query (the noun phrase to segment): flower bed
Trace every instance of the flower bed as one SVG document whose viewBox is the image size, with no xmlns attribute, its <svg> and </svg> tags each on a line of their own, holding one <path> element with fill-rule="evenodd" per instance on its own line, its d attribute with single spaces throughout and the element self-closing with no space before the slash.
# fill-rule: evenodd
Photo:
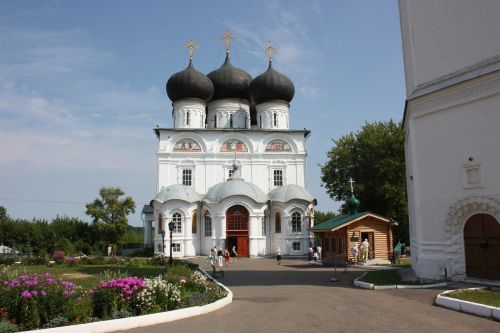
<svg viewBox="0 0 500 333">
<path fill-rule="evenodd" d="M 74 283 L 52 277 L 49 273 L 41 274 L 23 274 L 10 279 L 3 280 L 0 284 L 0 332 L 8 332 L 17 329 L 29 329 L 60 326 L 94 321 L 105 319 L 119 318 L 165 311 L 211 303 L 226 296 L 226 291 L 207 279 L 204 274 L 194 271 L 183 265 L 174 265 L 167 274 L 148 278 L 109 276 L 93 288 L 85 290 Z"/>
</svg>

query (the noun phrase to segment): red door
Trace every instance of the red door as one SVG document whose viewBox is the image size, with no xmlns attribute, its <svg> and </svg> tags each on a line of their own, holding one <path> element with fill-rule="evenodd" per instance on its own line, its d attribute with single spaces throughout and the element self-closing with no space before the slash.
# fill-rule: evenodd
<svg viewBox="0 0 500 333">
<path fill-rule="evenodd" d="M 231 241 L 236 238 L 236 249 L 238 256 L 243 257 L 249 257 L 249 253 L 248 220 L 248 212 L 246 208 L 240 205 L 236 205 L 229 208 L 226 213 L 226 238 L 228 247 L 231 239 Z"/>
<path fill-rule="evenodd" d="M 465 252 L 466 272 L 467 276 L 480 278 L 500 280 L 500 225 L 492 216 L 485 214 L 476 214 L 468 219 L 464 228 L 464 240 Z"/>
</svg>

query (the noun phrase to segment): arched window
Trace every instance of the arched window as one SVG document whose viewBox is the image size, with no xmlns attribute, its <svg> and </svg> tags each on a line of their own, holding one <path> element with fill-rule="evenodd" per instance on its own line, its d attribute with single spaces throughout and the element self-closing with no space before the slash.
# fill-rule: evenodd
<svg viewBox="0 0 500 333">
<path fill-rule="evenodd" d="M 273 122 L 274 124 L 272 125 L 276 127 L 277 125 L 277 113 L 274 113 L 273 116 Z"/>
<path fill-rule="evenodd" d="M 190 124 L 190 113 L 191 112 L 187 111 L 186 116 L 186 126 L 189 126 Z"/>
<path fill-rule="evenodd" d="M 262 128 L 263 127 L 262 124 L 262 115 L 260 115 L 259 118 L 259 127 Z"/>
<path fill-rule="evenodd" d="M 212 236 L 212 222 L 211 217 L 209 212 L 207 211 L 204 216 L 204 222 L 205 232 L 205 236 Z"/>
<path fill-rule="evenodd" d="M 276 212 L 275 215 L 275 233 L 281 233 L 281 214 L 278 212 Z"/>
<path fill-rule="evenodd" d="M 158 228 L 157 233 L 160 234 L 161 234 L 163 230 L 164 231 L 163 219 L 163 215 L 160 213 L 158 217 Z"/>
<path fill-rule="evenodd" d="M 230 114 L 230 128 L 233 128 L 233 114 Z"/>
<path fill-rule="evenodd" d="M 214 115 L 214 128 L 217 128 L 217 115 Z"/>
<path fill-rule="evenodd" d="M 196 234 L 197 232 L 197 215 L 196 211 L 194 211 L 192 217 L 192 234 Z"/>
<path fill-rule="evenodd" d="M 172 221 L 174 224 L 173 234 L 178 234 L 182 233 L 182 217 L 180 213 L 174 213 L 172 216 Z"/>
<path fill-rule="evenodd" d="M 300 213 L 296 212 L 295 211 L 292 215 L 292 231 L 293 233 L 297 233 L 301 232 L 301 226 L 302 218 Z"/>
</svg>

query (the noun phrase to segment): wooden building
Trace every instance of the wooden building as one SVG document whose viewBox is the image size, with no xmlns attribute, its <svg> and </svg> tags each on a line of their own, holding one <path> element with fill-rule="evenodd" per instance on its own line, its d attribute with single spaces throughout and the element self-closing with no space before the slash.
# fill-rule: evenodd
<svg viewBox="0 0 500 333">
<path fill-rule="evenodd" d="M 310 229 L 310 231 L 320 236 L 322 249 L 322 259 L 324 262 L 343 261 L 348 261 L 352 262 L 360 260 L 362 255 L 361 242 L 367 238 L 370 245 L 369 249 L 368 259 L 390 260 L 392 256 L 392 248 L 393 240 L 390 220 L 381 216 L 368 212 L 357 212 L 357 207 L 359 207 L 359 201 L 353 196 L 346 202 L 351 212 L 349 215 L 341 215 L 317 225 Z M 354 258 L 351 250 L 355 241 L 359 247 L 358 258 Z"/>
</svg>

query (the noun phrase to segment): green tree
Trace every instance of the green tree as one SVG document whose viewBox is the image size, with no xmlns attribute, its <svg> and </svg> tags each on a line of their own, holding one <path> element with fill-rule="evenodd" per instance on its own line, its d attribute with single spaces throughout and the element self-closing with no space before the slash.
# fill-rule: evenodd
<svg viewBox="0 0 500 333">
<path fill-rule="evenodd" d="M 394 240 L 400 239 L 409 240 L 404 148 L 405 135 L 400 125 L 392 121 L 367 123 L 356 133 L 350 133 L 332 141 L 334 145 L 327 154 L 328 160 L 321 168 L 323 185 L 331 198 L 338 201 L 343 201 L 351 195 L 348 181 L 351 176 L 355 181 L 354 185 L 355 193 L 361 204 L 360 211 L 370 211 L 397 220 L 400 225 L 394 229 Z M 345 214 L 347 208 L 343 205 L 341 209 Z"/>
<path fill-rule="evenodd" d="M 97 230 L 99 240 L 112 243 L 116 243 L 123 234 L 127 231 L 128 225 L 127 215 L 135 212 L 135 201 L 129 196 L 122 198 L 120 198 L 126 194 L 119 188 L 101 188 L 99 192 L 100 198 L 95 199 L 93 202 L 86 204 L 86 214 L 93 218 L 93 222 Z"/>
<path fill-rule="evenodd" d="M 325 212 L 319 211 L 315 211 L 314 214 L 314 225 L 317 225 L 321 223 L 331 219 L 339 215 L 334 212 L 330 211 Z"/>
</svg>

